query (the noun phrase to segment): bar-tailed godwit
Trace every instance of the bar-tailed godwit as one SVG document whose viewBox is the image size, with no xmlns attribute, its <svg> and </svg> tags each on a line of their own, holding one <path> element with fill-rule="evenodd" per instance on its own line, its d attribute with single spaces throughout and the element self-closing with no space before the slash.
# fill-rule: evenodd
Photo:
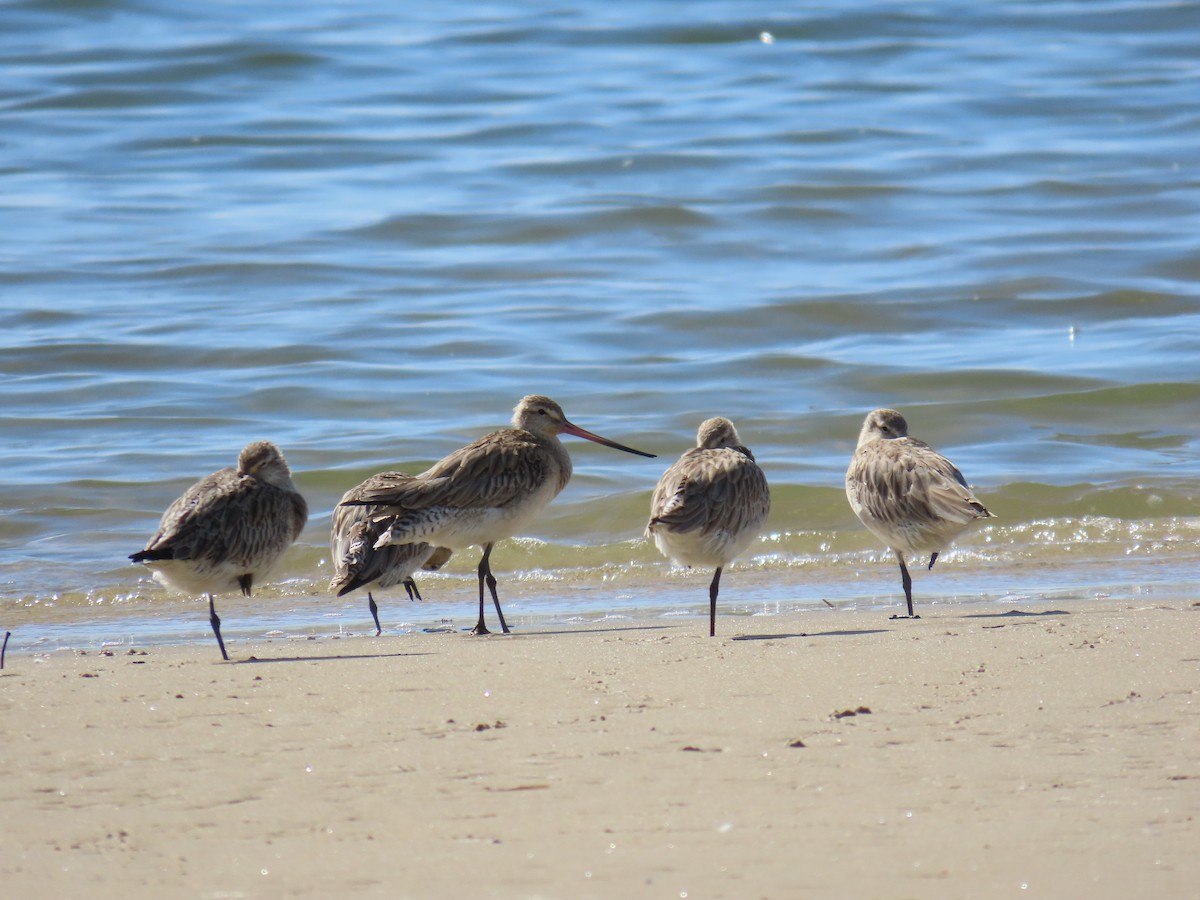
<svg viewBox="0 0 1200 900">
<path fill-rule="evenodd" d="M 771 509 L 768 482 L 749 449 L 744 446 L 732 422 L 716 416 L 699 425 L 695 447 L 687 451 L 663 474 L 652 496 L 650 517 L 645 533 L 665 556 L 682 565 L 716 567 L 709 589 L 710 609 L 710 637 L 715 635 L 716 604 L 722 570 L 757 538 Z"/>
<path fill-rule="evenodd" d="M 414 476 L 399 472 L 384 472 L 373 476 L 346 492 L 333 512 L 330 547 L 335 573 L 328 586 L 339 597 L 361 587 L 373 585 L 382 590 L 403 583 L 410 601 L 423 599 L 411 575 L 419 569 L 436 572 L 449 558 L 452 552 L 446 548 L 436 548 L 424 542 L 374 548 L 382 529 L 375 519 L 379 507 L 352 505 L 365 493 L 382 490 L 393 490 L 412 480 Z M 377 603 L 368 589 L 369 609 L 373 618 L 377 635 L 381 634 Z"/>
<path fill-rule="evenodd" d="M 558 403 L 544 396 L 525 396 L 514 410 L 511 426 L 490 433 L 441 460 L 431 468 L 403 484 L 364 492 L 353 504 L 385 506 L 384 514 L 375 516 L 382 528 L 375 548 L 423 542 L 456 550 L 478 545 L 484 550 L 478 567 L 479 615 L 473 634 L 489 634 L 484 619 L 484 585 L 488 586 L 503 633 L 510 633 L 503 616 L 489 559 L 495 542 L 523 531 L 567 485 L 572 473 L 571 459 L 557 437 L 566 433 L 630 453 L 653 458 L 653 454 L 638 451 L 592 433 L 568 421 Z"/>
<path fill-rule="evenodd" d="M 907 421 L 894 409 L 877 409 L 866 415 L 855 451 L 845 477 L 846 493 L 851 507 L 862 523 L 894 552 L 901 571 L 908 615 L 891 618 L 920 618 L 914 614 L 910 576 L 906 563 L 906 554 L 931 554 L 928 566 L 931 570 L 942 550 L 977 519 L 994 517 L 972 493 L 962 473 L 945 457 L 924 442 L 908 436 Z"/>
<path fill-rule="evenodd" d="M 288 465 L 278 448 L 268 441 L 257 441 L 247 445 L 238 456 L 237 468 L 225 468 L 198 481 L 166 509 L 155 534 L 144 549 L 128 557 L 145 564 L 158 582 L 190 595 L 207 594 L 211 624 L 224 660 L 228 660 L 213 595 L 238 589 L 249 598 L 253 585 L 267 580 L 307 522 L 307 504 L 294 485 Z"/>
</svg>

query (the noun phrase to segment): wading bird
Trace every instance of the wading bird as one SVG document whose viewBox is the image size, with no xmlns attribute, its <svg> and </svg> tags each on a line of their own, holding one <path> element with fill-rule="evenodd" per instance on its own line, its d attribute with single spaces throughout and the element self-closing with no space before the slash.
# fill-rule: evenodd
<svg viewBox="0 0 1200 900">
<path fill-rule="evenodd" d="M 375 520 L 380 507 L 352 505 L 366 493 L 383 490 L 394 490 L 412 480 L 414 476 L 399 472 L 384 472 L 373 476 L 347 492 L 333 512 L 331 538 L 331 557 L 336 571 L 328 588 L 339 597 L 361 587 L 373 585 L 381 590 L 403 583 L 410 601 L 422 599 L 412 574 L 419 569 L 434 571 L 442 567 L 451 556 L 452 551 L 423 542 L 390 546 L 374 549 L 382 530 Z M 368 589 L 369 609 L 376 627 L 376 635 L 381 634 L 377 603 Z"/>
<path fill-rule="evenodd" d="M 744 446 L 732 422 L 717 416 L 699 425 L 695 447 L 687 451 L 662 476 L 652 496 L 651 515 L 645 531 L 646 537 L 652 539 L 661 553 L 680 565 L 716 568 L 709 588 L 710 610 L 710 637 L 715 635 L 716 602 L 723 568 L 748 548 L 760 533 L 770 510 L 770 497 L 767 481 L 749 449 Z"/>
<path fill-rule="evenodd" d="M 945 457 L 924 442 L 908 436 L 907 421 L 894 409 L 877 409 L 868 414 L 862 426 L 855 451 L 845 477 L 846 493 L 850 506 L 862 523 L 892 550 L 899 564 L 909 614 L 890 618 L 914 618 L 911 577 L 906 564 L 906 554 L 931 554 L 928 566 L 931 570 L 940 552 L 977 519 L 994 517 L 971 492 L 961 472 Z"/>
<path fill-rule="evenodd" d="M 143 550 L 128 557 L 151 568 L 155 580 L 188 595 L 207 594 L 211 624 L 224 660 L 228 660 L 213 595 L 239 589 L 248 598 L 254 585 L 266 581 L 301 532 L 307 520 L 307 504 L 294 485 L 288 465 L 278 448 L 268 441 L 259 441 L 248 444 L 240 453 L 236 468 L 224 468 L 196 482 L 164 512 L 157 532 Z"/>
<path fill-rule="evenodd" d="M 375 517 L 382 529 L 375 549 L 422 542 L 458 551 L 477 545 L 484 550 L 478 567 L 479 615 L 473 634 L 489 634 L 484 619 L 484 586 L 490 591 L 502 631 L 508 634 L 489 561 L 494 543 L 517 534 L 530 525 L 566 486 L 573 472 L 570 457 L 557 436 L 566 433 L 637 455 L 653 458 L 651 454 L 633 449 L 594 434 L 568 421 L 558 403 L 544 396 L 532 395 L 524 397 L 514 410 L 511 427 L 494 431 L 453 453 L 404 484 L 365 491 L 352 505 L 374 505 L 386 508 Z"/>
</svg>

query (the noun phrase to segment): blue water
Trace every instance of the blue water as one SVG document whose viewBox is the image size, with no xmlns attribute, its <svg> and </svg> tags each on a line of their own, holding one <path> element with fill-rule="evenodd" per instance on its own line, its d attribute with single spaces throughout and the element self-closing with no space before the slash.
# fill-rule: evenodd
<svg viewBox="0 0 1200 900">
<path fill-rule="evenodd" d="M 329 511 L 343 491 L 377 470 L 424 466 L 506 420 L 522 394 L 549 393 L 582 426 L 661 455 L 652 462 L 573 442 L 576 478 L 525 542 L 498 547 L 494 561 L 514 616 L 703 612 L 706 576 L 672 571 L 639 537 L 654 482 L 709 414 L 732 417 L 768 473 L 775 499 L 768 537 L 725 581 L 729 615 L 837 603 L 895 605 L 895 568 L 849 513 L 839 485 L 863 414 L 879 405 L 901 408 L 915 433 L 951 455 L 999 519 L 965 538 L 917 588 L 929 602 L 1035 602 L 1044 597 L 1187 593 L 1200 567 L 1200 254 L 1200 55 L 1200 3 L 956 3 L 498 3 L 451 6 L 45 1 L 0 6 L 0 423 L 0 622 L 28 647 L 94 641 L 111 633 L 208 641 L 202 607 L 153 585 L 125 556 L 144 545 L 165 506 L 196 478 L 232 462 L 246 441 L 267 437 L 282 446 L 314 513 L 280 581 L 252 605 L 231 597 L 222 608 L 230 634 L 364 628 L 364 599 L 327 597 Z M 391 628 L 471 624 L 474 558 L 460 558 L 424 584 L 425 606 L 390 599 Z"/>
</svg>

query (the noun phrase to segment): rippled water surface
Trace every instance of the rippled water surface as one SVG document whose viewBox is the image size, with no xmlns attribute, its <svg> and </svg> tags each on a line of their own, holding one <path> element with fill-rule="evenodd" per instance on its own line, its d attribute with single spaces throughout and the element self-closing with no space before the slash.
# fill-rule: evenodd
<svg viewBox="0 0 1200 900">
<path fill-rule="evenodd" d="M 526 540 L 501 545 L 493 557 L 511 618 L 700 613 L 709 576 L 672 570 L 640 537 L 653 484 L 709 414 L 731 416 L 767 471 L 775 495 L 769 535 L 724 579 L 722 613 L 736 615 L 828 604 L 897 604 L 896 567 L 849 513 L 840 483 L 863 414 L 881 404 L 901 408 L 914 431 L 957 461 L 998 520 L 967 535 L 917 587 L 918 603 L 1017 602 L 1066 597 L 1188 595 L 1200 574 L 1200 297 L 1199 4 L 1157 2 L 760 4 L 720 3 L 259 4 L 41 0 L 0 8 L 0 367 L 4 466 L 0 481 L 0 621 L 24 647 L 127 639 L 210 640 L 201 604 L 165 593 L 125 557 L 145 544 L 165 506 L 196 478 L 232 462 L 246 441 L 267 437 L 283 447 L 313 513 L 278 586 L 221 604 L 228 633 L 300 635 L 366 627 L 365 598 L 327 596 L 329 511 L 344 490 L 380 469 L 416 470 L 506 420 L 523 393 L 549 393 L 580 425 L 661 455 L 646 461 L 573 440 L 576 478 Z M 425 605 L 390 596 L 382 605 L 388 628 L 471 624 L 474 553 L 422 581 Z"/>
</svg>

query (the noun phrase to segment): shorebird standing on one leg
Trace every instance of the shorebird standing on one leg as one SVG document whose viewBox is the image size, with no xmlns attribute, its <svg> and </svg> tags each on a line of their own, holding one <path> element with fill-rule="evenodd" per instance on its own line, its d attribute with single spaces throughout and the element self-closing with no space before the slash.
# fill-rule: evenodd
<svg viewBox="0 0 1200 900">
<path fill-rule="evenodd" d="M 759 534 L 770 510 L 770 499 L 767 481 L 749 449 L 743 445 L 732 422 L 718 416 L 700 424 L 695 448 L 689 450 L 663 474 L 652 496 L 651 515 L 645 533 L 664 555 L 682 565 L 716 567 L 709 590 L 710 608 L 710 637 L 715 635 L 716 602 L 723 568 L 744 551 Z"/>
<path fill-rule="evenodd" d="M 394 490 L 411 481 L 414 476 L 398 472 L 384 472 L 373 476 L 347 492 L 333 511 L 331 538 L 331 557 L 336 571 L 328 588 L 340 597 L 360 587 L 374 585 L 382 590 L 403 583 L 410 601 L 422 599 L 412 575 L 418 568 L 433 572 L 442 567 L 451 555 L 451 550 L 422 542 L 374 548 L 383 528 L 374 519 L 380 508 L 373 506 L 350 505 L 366 493 L 383 490 Z M 377 604 L 368 589 L 369 609 L 373 618 L 377 635 L 381 634 Z"/>
<path fill-rule="evenodd" d="M 484 548 L 478 569 L 479 615 L 473 634 L 489 634 L 484 619 L 484 585 L 489 589 L 503 633 L 508 634 L 489 561 L 494 544 L 525 529 L 567 485 L 572 472 L 570 457 L 557 436 L 569 434 L 638 455 L 654 458 L 652 454 L 637 451 L 582 429 L 567 420 L 560 406 L 548 397 L 532 395 L 522 399 L 514 411 L 511 427 L 495 431 L 446 457 L 425 472 L 401 484 L 364 491 L 351 505 L 385 507 L 375 518 L 382 530 L 375 549 L 422 542 L 458 551 L 474 545 Z"/>
<path fill-rule="evenodd" d="M 994 517 L 972 493 L 960 471 L 948 459 L 922 441 L 908 436 L 907 422 L 899 412 L 891 409 L 877 409 L 866 415 L 855 451 L 845 477 L 846 492 L 851 507 L 862 523 L 894 552 L 900 567 L 908 614 L 891 618 L 920 618 L 914 614 L 910 575 L 906 565 L 906 554 L 931 554 L 929 568 L 934 566 L 940 552 L 976 519 Z"/>
<path fill-rule="evenodd" d="M 164 512 L 157 532 L 143 550 L 128 557 L 153 569 L 154 578 L 162 584 L 188 594 L 206 594 L 209 601 L 210 622 L 224 659 L 228 661 L 213 595 L 239 588 L 248 598 L 255 583 L 267 580 L 307 522 L 307 505 L 293 483 L 286 461 L 276 446 L 264 440 L 248 444 L 239 454 L 237 467 L 221 469 L 194 484 Z"/>
</svg>

